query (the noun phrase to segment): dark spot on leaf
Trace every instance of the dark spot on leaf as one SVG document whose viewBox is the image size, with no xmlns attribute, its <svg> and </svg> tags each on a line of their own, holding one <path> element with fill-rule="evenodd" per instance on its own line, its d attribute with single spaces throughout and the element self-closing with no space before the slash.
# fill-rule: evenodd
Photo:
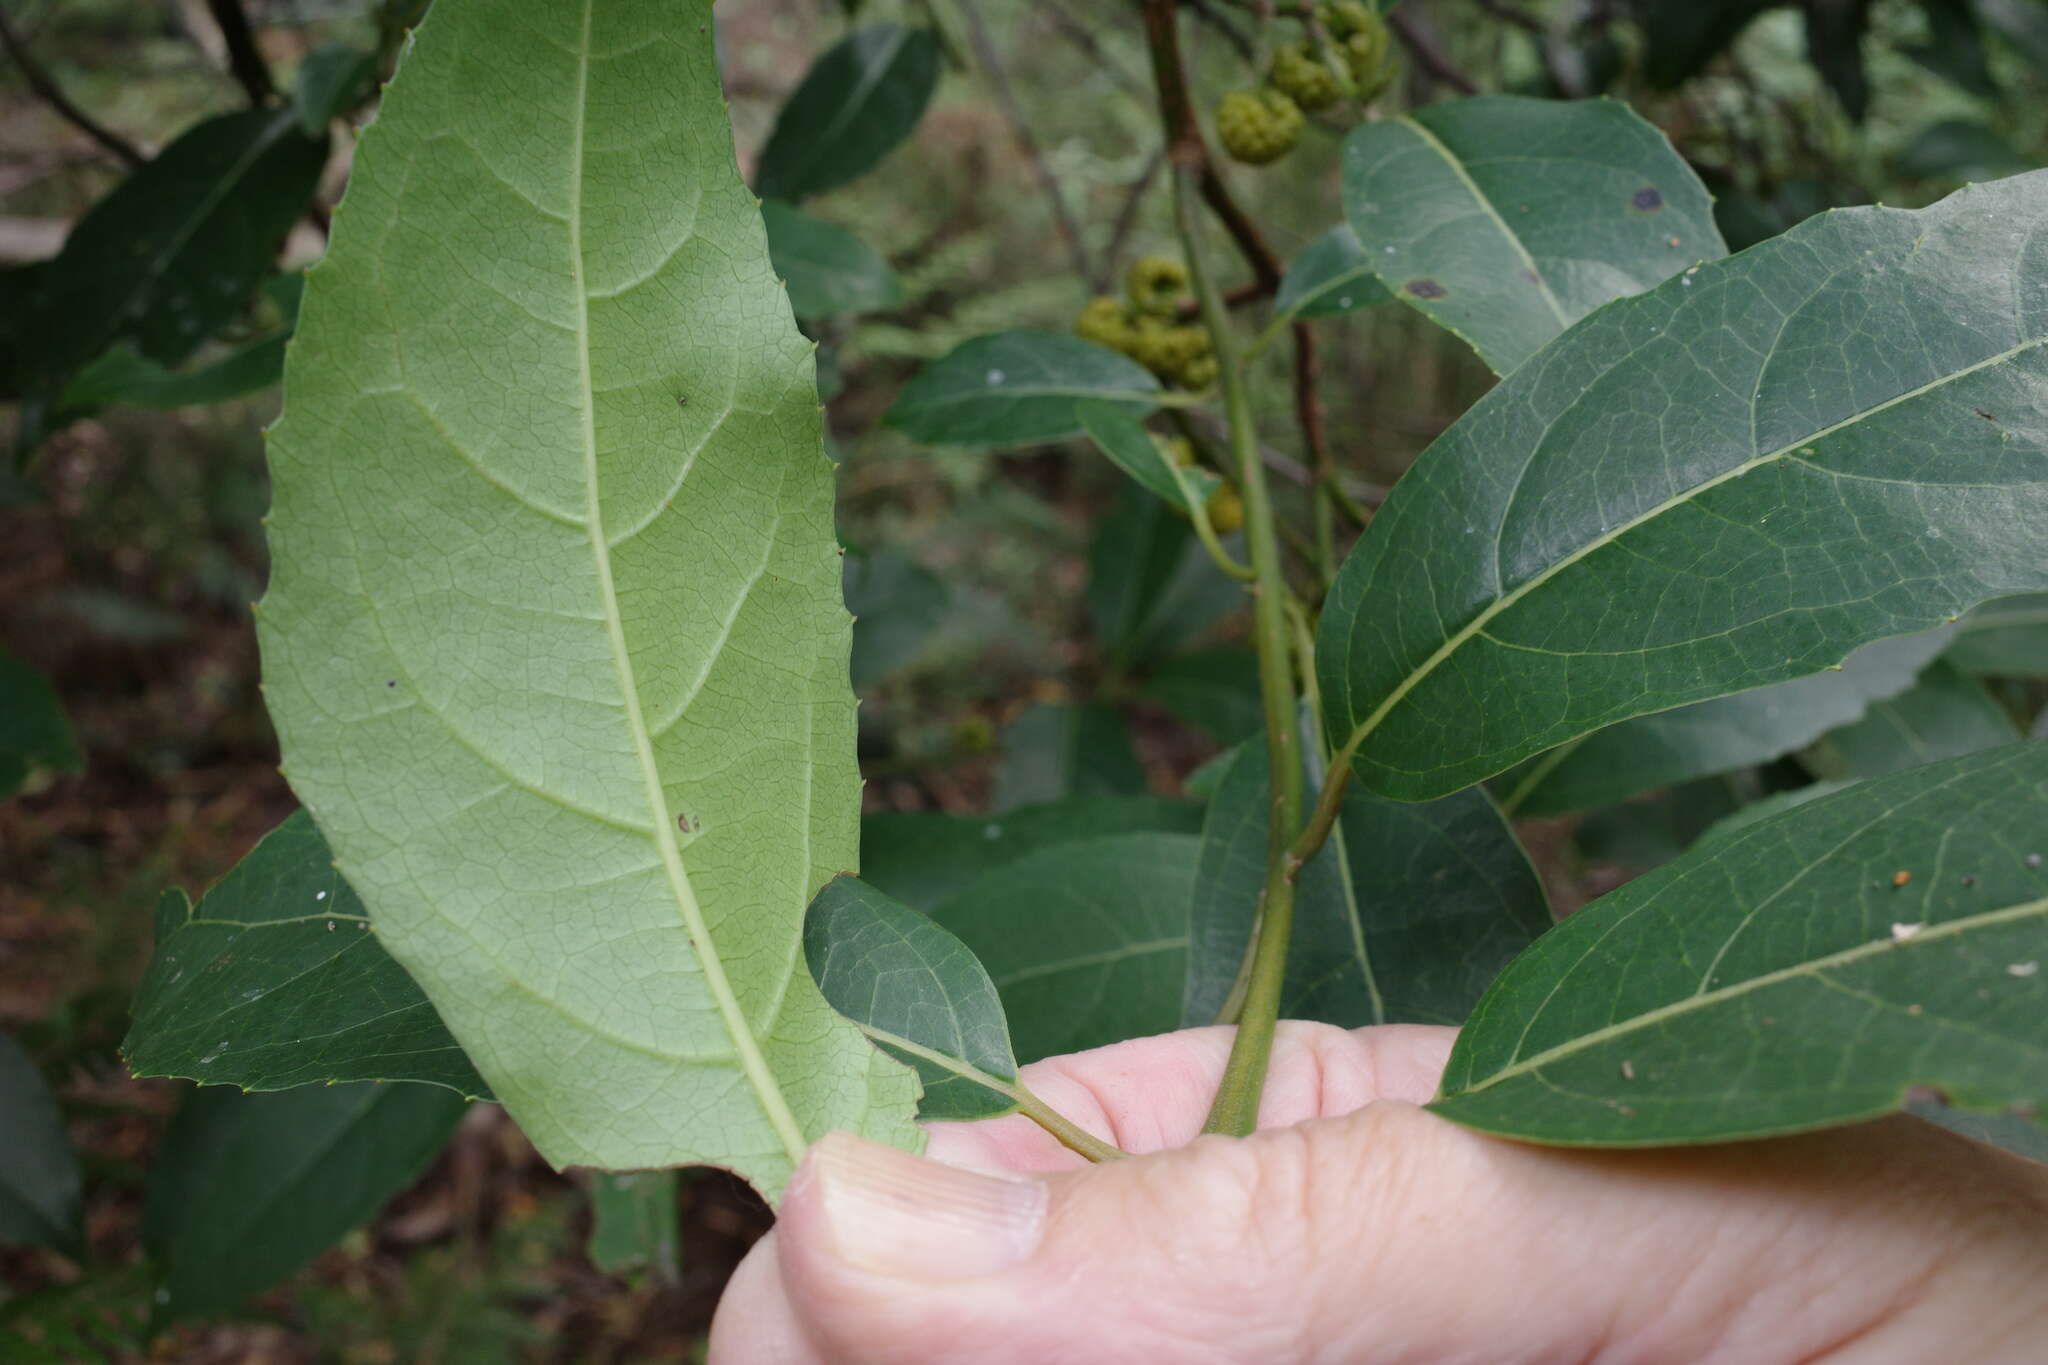
<svg viewBox="0 0 2048 1365">
<path fill-rule="evenodd" d="M 1654 187 L 1646 186 L 1634 192 L 1631 202 L 1636 209 L 1647 212 L 1656 211 L 1663 207 L 1664 201 L 1660 191 Z"/>
<path fill-rule="evenodd" d="M 1421 299 L 1439 299 L 1447 296 L 1448 291 L 1439 282 L 1428 279 L 1420 279 L 1408 282 L 1404 287 L 1411 296 Z"/>
<path fill-rule="evenodd" d="M 1540 284 L 1540 278 L 1534 269 L 1523 268 L 1519 273 L 1521 278 L 1526 282 L 1533 284 Z"/>
<path fill-rule="evenodd" d="M 1980 407 L 1972 409 L 1976 414 L 1985 420 L 1997 424 L 1997 418 L 1992 414 Z"/>
<path fill-rule="evenodd" d="M 396 680 L 390 680 L 386 682 L 387 688 L 396 688 Z"/>
</svg>

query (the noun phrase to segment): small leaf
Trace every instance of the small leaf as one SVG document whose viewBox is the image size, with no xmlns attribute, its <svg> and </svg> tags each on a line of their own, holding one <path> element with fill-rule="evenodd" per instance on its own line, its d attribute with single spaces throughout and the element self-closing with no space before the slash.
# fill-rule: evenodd
<svg viewBox="0 0 2048 1365">
<path fill-rule="evenodd" d="M 1641 293 L 1693 263 L 1726 255 L 1706 189 L 1660 131 L 1616 101 L 1554 102 L 1515 96 L 1484 96 L 1451 101 L 1356 128 L 1344 143 L 1344 199 L 1363 254 L 1388 291 L 1469 342 L 1498 373 L 1509 373 L 1563 329 L 1615 298 Z"/>
<path fill-rule="evenodd" d="M 1958 626 L 1954 644 L 1943 656 L 1945 661 L 1969 673 L 1994 677 L 2048 678 L 2048 592 L 2002 598 L 1982 605 L 1965 617 Z"/>
<path fill-rule="evenodd" d="M 1842 209 L 1587 318 L 1484 397 L 1408 471 L 1340 570 L 1322 617 L 1316 655 L 1333 745 L 1355 745 L 1359 775 L 1382 794 L 1420 800 L 1450 792 L 1587 732 L 1631 717 L 1818 672 L 1869 641 L 1930 629 L 1993 597 L 2048 589 L 2048 433 L 2040 418 L 2048 296 L 2025 225 L 2048 216 L 2048 172 L 1966 189 L 1927 210 Z"/>
<path fill-rule="evenodd" d="M 937 85 L 941 50 L 932 30 L 883 24 L 857 28 L 818 59 L 786 102 L 761 157 L 754 188 L 763 198 L 797 200 L 853 180 L 870 169 L 915 129 Z"/>
<path fill-rule="evenodd" d="M 804 944 L 812 973 L 831 1004 L 885 1050 L 916 1069 L 924 1086 L 920 1119 L 974 1119 L 1007 1112 L 1016 1104 L 1016 1066 L 1002 1004 L 985 968 L 958 938 L 927 916 L 900 904 L 858 879 L 843 876 L 828 884 L 810 908 Z"/>
<path fill-rule="evenodd" d="M 923 369 L 904 389 L 884 419 L 921 443 L 970 447 L 994 447 L 1045 443 L 1076 435 L 1082 428 L 1077 404 L 1084 399 L 1108 400 L 1140 417 L 1157 407 L 1158 380 L 1136 362 L 1116 352 L 1066 334 L 1019 330 L 991 334 L 967 341 Z"/>
<path fill-rule="evenodd" d="M 2039 1116 L 2048 1110 L 2048 869 L 2041 866 L 2048 795 L 2048 747 L 2020 744 L 1877 779 L 1751 824 L 1619 889 L 1570 917 L 1503 972 L 1459 1036 L 1434 1110 L 1460 1123 L 1523 1140 L 1592 1145 L 1651 1145 L 1755 1137 L 1857 1121 L 1899 1109 L 1917 1088 L 1935 1089 L 1960 1109 Z"/>
<path fill-rule="evenodd" d="M 833 1014 L 801 964 L 802 914 L 819 885 L 855 861 L 858 782 L 847 618 L 812 359 L 771 270 L 759 204 L 739 180 L 709 22 L 680 22 L 669 0 L 536 7 L 523 0 L 468 0 L 430 10 L 359 147 L 328 257 L 312 272 L 270 447 L 272 583 L 258 619 L 267 697 L 291 779 L 377 928 L 525 1133 L 553 1164 L 648 1170 L 706 1161 L 734 1169 L 773 1200 L 813 1137 L 839 1128 L 915 1148 L 915 1078 Z"/>
<path fill-rule="evenodd" d="M 1140 694 L 1220 744 L 1231 745 L 1261 730 L 1264 715 L 1255 652 L 1242 647 L 1229 646 L 1172 655 L 1151 667 Z"/>
<path fill-rule="evenodd" d="M 1110 703 L 1092 702 L 1075 704 L 1043 703 L 1027 707 L 1002 732 L 998 743 L 1003 757 L 997 770 L 991 804 L 998 813 L 1070 797 L 1143 795 L 1148 786 L 1121 709 Z"/>
<path fill-rule="evenodd" d="M 1076 411 L 1082 426 L 1101 452 L 1142 487 L 1167 504 L 1191 516 L 1202 509 L 1222 479 L 1203 468 L 1182 468 L 1174 464 L 1131 410 L 1094 399 L 1077 403 Z"/>
<path fill-rule="evenodd" d="M 1388 802 L 1352 788 L 1327 844 L 1300 874 L 1280 1013 L 1350 1027 L 1392 1022 L 1459 1023 L 1502 966 L 1552 923 L 1540 882 L 1520 846 L 1486 795 L 1476 788 L 1427 804 Z M 1195 1025 L 1212 1022 L 1229 995 L 1245 954 L 1265 879 L 1271 804 L 1266 743 L 1262 735 L 1237 749 L 1209 804 L 1190 919 L 1190 962 L 1180 1022 Z"/>
<path fill-rule="evenodd" d="M 1836 670 L 1632 719 L 1595 732 L 1532 759 L 1502 775 L 1493 784 L 1505 811 L 1518 818 L 1557 814 L 1611 804 L 1637 794 L 1770 761 L 1814 741 L 1829 730 L 1858 720 L 1873 700 L 1892 697 L 1912 686 L 1916 674 L 1948 644 L 1949 630 L 1875 642 L 1856 651 Z"/>
<path fill-rule="evenodd" d="M 151 1164 L 143 1228 L 145 1243 L 163 1271 L 157 1298 L 160 1319 L 222 1313 L 278 1283 L 361 1223 L 414 1181 L 446 1143 L 467 1106 L 459 1096 L 433 1086 L 357 1084 L 341 1086 L 307 1086 L 264 1094 L 245 1094 L 227 1086 L 191 1092 L 168 1130 Z"/>
<path fill-rule="evenodd" d="M 850 665 L 851 682 L 855 692 L 863 692 L 912 663 L 941 619 L 952 598 L 946 581 L 901 554 L 886 550 L 873 553 L 849 551 L 844 558 L 843 593 L 847 609 L 855 619 Z"/>
<path fill-rule="evenodd" d="M 1144 831 L 1193 834 L 1202 829 L 1202 810 L 1193 803 L 1146 797 L 1077 797 L 1042 804 L 1019 807 L 993 817 L 956 816 L 934 812 L 880 812 L 863 817 L 860 860 L 863 880 L 889 896 L 926 912 L 953 898 L 977 878 L 1037 850 L 1083 838 Z"/>
<path fill-rule="evenodd" d="M 83 770 L 83 761 L 56 695 L 45 676 L 0 649 L 0 800 L 13 795 L 23 787 L 33 771 L 40 769 L 75 773 Z"/>
<path fill-rule="evenodd" d="M 1944 662 L 1936 662 L 1908 691 L 1872 704 L 1864 717 L 1827 735 L 1806 756 L 1807 766 L 1824 778 L 1872 778 L 2006 744 L 2022 738 L 2009 714 L 1987 693 L 1982 684 Z"/>
<path fill-rule="evenodd" d="M 798 318 L 819 318 L 885 310 L 899 306 L 903 299 L 900 281 L 882 255 L 848 231 L 810 216 L 781 200 L 764 200 L 762 208 L 772 266 L 787 286 L 792 309 Z"/>
<path fill-rule="evenodd" d="M 1062 844 L 1017 859 L 973 883 L 932 916 L 961 940 L 993 979 L 1010 1023 L 1012 1047 L 1022 1062 L 1171 1030 L 1178 1024 L 1188 945 L 1188 908 L 1201 841 L 1191 835 L 1132 832 Z"/>
<path fill-rule="evenodd" d="M 310 52 L 299 67 L 293 83 L 292 104 L 304 132 L 311 137 L 323 137 L 328 123 L 345 115 L 372 93 L 376 75 L 376 53 L 343 43 L 327 43 Z"/>
<path fill-rule="evenodd" d="M 41 269 L 33 302 L 19 318 L 36 340 L 33 354 L 22 357 L 36 373 L 31 386 L 51 390 L 118 339 L 131 340 L 145 357 L 164 365 L 177 365 L 239 313 L 259 283 L 273 271 L 277 250 L 309 201 L 326 160 L 327 139 L 306 136 L 290 108 L 253 109 L 209 119 L 188 130 L 92 208 L 71 231 L 60 254 Z"/>
<path fill-rule="evenodd" d="M 612 1276 L 648 1270 L 659 1284 L 674 1285 L 680 1282 L 681 1264 L 679 1193 L 681 1182 L 678 1170 L 660 1170 L 621 1173 L 591 1172 L 589 1183 L 593 1223 L 586 1250 L 593 1267 Z"/>
<path fill-rule="evenodd" d="M 1274 303 L 1275 318 L 1318 319 L 1363 309 L 1388 301 L 1391 296 L 1378 277 L 1355 231 L 1347 224 L 1340 224 L 1313 241 L 1296 256 L 1279 284 Z"/>
<path fill-rule="evenodd" d="M 307 812 L 297 811 L 271 832 L 194 907 L 180 890 L 167 892 L 158 917 L 155 953 L 137 994 L 123 1055 L 137 1076 L 172 1076 L 266 1092 L 323 1081 L 396 1080 L 435 1083 L 472 1099 L 493 1097 L 418 985 L 384 949 L 355 893 L 333 867 L 332 854 Z"/>
<path fill-rule="evenodd" d="M 0 1034 L 0 1231 L 0 1241 L 23 1246 L 53 1247 L 78 1260 L 84 1249 L 81 1179 L 77 1158 L 56 1102 L 31 1058 L 7 1034 Z"/>
</svg>

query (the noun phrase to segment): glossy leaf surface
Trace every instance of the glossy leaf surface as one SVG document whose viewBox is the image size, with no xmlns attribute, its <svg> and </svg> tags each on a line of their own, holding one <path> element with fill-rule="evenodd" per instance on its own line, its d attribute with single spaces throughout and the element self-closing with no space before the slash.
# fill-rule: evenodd
<svg viewBox="0 0 2048 1365">
<path fill-rule="evenodd" d="M 964 943 L 929 916 L 901 904 L 857 878 L 841 877 L 828 884 L 811 906 L 804 940 L 812 974 L 834 1008 L 860 1026 L 875 1043 L 916 1069 L 924 1087 L 918 1115 L 924 1119 L 973 1119 L 1011 1110 L 1016 1067 L 1002 1004 L 986 970 Z"/>
<path fill-rule="evenodd" d="M 1551 923 L 1541 882 L 1486 793 L 1476 788 L 1434 802 L 1410 804 L 1389 801 L 1352 788 L 1325 847 L 1301 872 L 1280 1014 L 1350 1027 L 1392 1022 L 1459 1024 L 1501 967 Z M 1209 803 L 1190 921 L 1190 961 L 1181 1022 L 1188 1026 L 1213 1022 L 1229 994 L 1244 957 L 1265 878 L 1270 812 L 1267 751 L 1262 736 L 1239 747 Z"/>
<path fill-rule="evenodd" d="M 909 135 L 921 118 L 938 81 L 941 52 L 936 36 L 928 29 L 883 24 L 859 27 L 821 56 L 789 98 L 762 153 L 754 187 L 762 197 L 797 200 L 858 178 Z"/>
<path fill-rule="evenodd" d="M 900 280 L 884 258 L 859 238 L 844 229 L 811 216 L 780 200 L 765 200 L 762 209 L 772 266 L 787 286 L 792 309 L 799 318 L 819 318 L 894 308 L 903 301 Z"/>
<path fill-rule="evenodd" d="M 1851 654 L 1840 669 L 1628 720 L 1593 733 L 1537 757 L 1502 775 L 1494 785 L 1505 811 L 1516 817 L 1549 815 L 1610 804 L 1643 792 L 1770 761 L 1809 743 L 1834 728 L 1858 721 L 1873 701 L 1891 697 L 1911 687 L 1918 672 L 1949 643 L 1949 632 L 1939 631 L 1875 642 Z"/>
<path fill-rule="evenodd" d="M 1509 373 L 1565 328 L 1612 299 L 1645 291 L 1687 266 L 1726 254 L 1705 188 L 1659 130 L 1616 101 L 1555 102 L 1515 96 L 1483 96 L 1435 104 L 1411 113 L 1362 125 L 1347 136 L 1343 150 L 1344 205 L 1364 255 L 1387 290 L 1464 339 L 1499 373 Z"/>
<path fill-rule="evenodd" d="M 915 1079 L 833 1015 L 802 965 L 802 914 L 817 886 L 854 862 L 857 785 L 846 615 L 812 364 L 770 266 L 757 202 L 738 180 L 708 24 L 683 23 L 659 0 L 538 8 L 508 0 L 465 0 L 434 8 L 363 140 L 330 254 L 311 274 L 272 451 L 272 585 L 259 619 L 267 691 L 290 778 L 367 906 L 381 941 L 424 988 L 483 1077 L 550 1161 L 615 1169 L 723 1163 L 774 1197 L 811 1137 L 839 1127 L 914 1146 Z"/>
<path fill-rule="evenodd" d="M 56 1248 L 75 1257 L 84 1249 L 81 1179 L 77 1157 L 56 1101 L 32 1059 L 13 1039 L 0 1032 L 0 1154 L 0 1243 Z"/>
<path fill-rule="evenodd" d="M 1019 807 L 993 817 L 956 816 L 937 812 L 878 812 L 862 819 L 861 858 L 862 880 L 909 905 L 927 912 L 948 901 L 981 876 L 1040 849 L 1080 839 L 1135 832 L 1199 833 L 1204 817 L 1195 803 L 1141 797 L 1079 797 Z"/>
<path fill-rule="evenodd" d="M 1417 461 L 1341 569 L 1321 622 L 1317 653 L 1332 741 L 1357 744 L 1357 770 L 1377 791 L 1410 800 L 1442 795 L 1586 732 L 1633 716 L 1819 672 L 1866 642 L 1935 627 L 1986 599 L 2048 587 L 2048 269 L 2048 241 L 2029 228 L 2048 212 L 2048 173 L 1972 188 L 1921 212 L 1870 208 L 1835 212 L 1591 317 L 1495 388 Z"/>
<path fill-rule="evenodd" d="M 993 447 L 1042 443 L 1080 433 L 1079 401 L 1086 399 L 1108 400 L 1140 417 L 1157 406 L 1158 380 L 1136 362 L 1107 348 L 1060 333 L 1020 330 L 974 337 L 925 367 L 904 389 L 884 419 L 921 443 L 970 447 Z"/>
<path fill-rule="evenodd" d="M 1448 1119 L 1534 1141 L 1607 1145 L 1711 1141 L 1794 1131 L 1867 1118 L 1900 1108 L 1916 1086 L 1938 1090 L 1960 1109 L 2048 1113 L 2048 866 L 2048 747 L 2020 744 L 1859 784 L 1719 837 L 1577 912 L 1508 967 L 1461 1032 L 1434 1108 Z"/>
<path fill-rule="evenodd" d="M 230 1087 L 210 1087 L 189 1093 L 151 1164 L 143 1226 L 144 1243 L 164 1271 L 156 1299 L 160 1317 L 173 1318 L 224 1312 L 279 1282 L 362 1222 L 417 1178 L 448 1140 L 467 1105 L 460 1097 L 436 1086 L 356 1084 L 306 1087 L 247 1095 Z"/>
<path fill-rule="evenodd" d="M 1193 888 L 1201 841 L 1190 835 L 1138 833 L 1097 838 L 1059 845 L 1017 860 L 975 882 L 934 913 L 934 918 L 966 944 L 994 981 L 1009 1020 L 1014 1055 L 1023 1062 L 1176 1028 L 1187 959 L 1189 898 Z"/>
<path fill-rule="evenodd" d="M 136 1075 L 177 1077 L 262 1091 L 338 1081 L 395 1080 L 434 1083 L 475 1099 L 493 1097 L 420 988 L 384 948 L 356 894 L 334 868 L 331 851 L 303 809 L 272 831 L 194 906 L 181 890 L 167 892 L 158 912 L 155 953 L 137 994 L 123 1056 Z"/>
</svg>

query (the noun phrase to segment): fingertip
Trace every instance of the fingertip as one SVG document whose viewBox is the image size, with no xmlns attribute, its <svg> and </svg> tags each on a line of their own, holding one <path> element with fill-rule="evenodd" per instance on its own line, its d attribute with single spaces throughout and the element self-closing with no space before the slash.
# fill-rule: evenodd
<svg viewBox="0 0 2048 1365">
<path fill-rule="evenodd" d="M 777 1235 L 772 1231 L 747 1252 L 721 1296 L 711 1328 L 705 1365 L 827 1365 L 824 1359 L 807 1340 L 783 1282 L 777 1255 Z"/>
</svg>

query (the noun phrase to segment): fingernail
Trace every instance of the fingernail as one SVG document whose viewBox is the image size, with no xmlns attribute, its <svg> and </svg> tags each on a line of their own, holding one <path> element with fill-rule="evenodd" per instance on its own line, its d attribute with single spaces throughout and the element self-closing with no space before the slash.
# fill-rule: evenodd
<svg viewBox="0 0 2048 1365">
<path fill-rule="evenodd" d="M 836 1252 L 844 1261 L 872 1273 L 893 1277 L 930 1280 L 960 1280 L 997 1273 L 1027 1258 L 1040 1242 L 1045 1221 L 1048 1191 L 1042 1181 L 986 1175 L 959 1169 L 846 1134 L 833 1133 L 813 1145 L 807 1165 Z"/>
</svg>

